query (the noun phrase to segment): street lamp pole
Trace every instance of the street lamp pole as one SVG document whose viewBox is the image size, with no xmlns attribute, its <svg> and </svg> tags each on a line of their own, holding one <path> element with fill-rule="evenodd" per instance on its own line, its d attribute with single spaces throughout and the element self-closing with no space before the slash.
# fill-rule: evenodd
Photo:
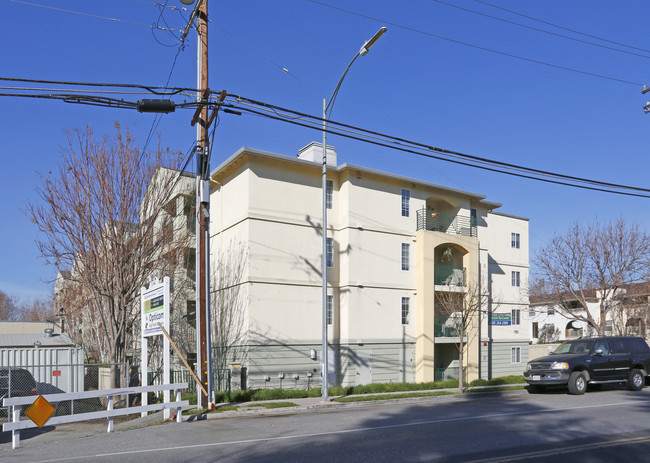
<svg viewBox="0 0 650 463">
<path fill-rule="evenodd" d="M 370 40 L 366 41 L 350 62 L 340 78 L 334 91 L 329 100 L 323 99 L 322 130 L 322 225 L 322 349 L 321 360 L 322 382 L 321 387 L 322 401 L 328 401 L 328 339 L 327 316 L 327 221 L 327 146 L 326 142 L 327 134 L 327 121 L 332 112 L 333 104 L 337 96 L 342 83 L 347 73 L 354 62 L 359 56 L 364 56 L 377 41 L 386 31 L 387 27 L 382 27 Z M 333 244 L 331 251 L 333 256 Z"/>
</svg>

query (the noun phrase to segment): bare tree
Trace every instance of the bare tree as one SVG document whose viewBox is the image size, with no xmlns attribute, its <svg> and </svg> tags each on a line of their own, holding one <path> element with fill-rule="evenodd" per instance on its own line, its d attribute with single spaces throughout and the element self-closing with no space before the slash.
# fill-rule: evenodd
<svg viewBox="0 0 650 463">
<path fill-rule="evenodd" d="M 623 217 L 603 225 L 596 223 L 590 225 L 574 224 L 563 235 L 556 235 L 536 253 L 534 261 L 538 274 L 537 287 L 542 289 L 560 312 L 568 318 L 582 321 L 591 327 L 600 335 L 605 334 L 606 316 L 614 297 L 622 286 L 647 279 L 650 259 L 650 237 L 639 224 L 628 224 Z M 588 298 L 598 297 L 598 313 L 595 317 L 588 309 Z M 576 300 L 585 311 L 578 311 L 570 304 Z"/>
<path fill-rule="evenodd" d="M 0 320 L 9 321 L 16 321 L 20 319 L 20 310 L 17 298 L 6 293 L 0 290 Z"/>
<path fill-rule="evenodd" d="M 466 292 L 440 291 L 436 292 L 436 307 L 439 308 L 440 312 L 449 317 L 449 322 L 451 322 L 456 331 L 459 341 L 456 345 L 458 351 L 459 363 L 459 393 L 463 392 L 465 374 L 464 369 L 465 337 L 478 334 L 478 328 L 480 321 L 481 314 L 486 312 L 489 308 L 488 304 L 490 301 L 489 295 L 486 290 L 482 290 L 476 285 L 469 285 Z"/>
<path fill-rule="evenodd" d="M 226 369 L 230 363 L 241 363 L 245 352 L 245 345 L 244 312 L 242 308 L 244 304 L 244 295 L 242 289 L 242 281 L 245 271 L 245 264 L 247 260 L 245 247 L 239 242 L 234 241 L 229 243 L 226 249 L 218 252 L 219 257 L 213 278 L 216 284 L 212 309 L 212 316 L 215 335 L 213 365 L 219 369 Z"/>
<path fill-rule="evenodd" d="M 42 238 L 37 243 L 42 256 L 58 269 L 69 272 L 69 285 L 73 286 L 77 305 L 72 312 L 91 325 L 86 329 L 99 345 L 103 360 L 113 363 L 124 362 L 129 342 L 139 325 L 139 289 L 154 275 L 160 276 L 173 273 L 187 252 L 185 244 L 187 231 L 175 227 L 176 221 L 167 218 L 163 207 L 169 202 L 178 178 L 177 172 L 163 169 L 163 164 L 173 169 L 179 165 L 181 157 L 159 147 L 154 153 L 141 152 L 129 130 L 122 131 L 117 123 L 115 136 L 96 137 L 90 127 L 66 132 L 68 145 L 62 149 L 58 173 L 42 176 L 38 191 L 40 202 L 28 204 L 27 215 L 39 228 Z M 111 387 L 117 387 L 117 372 L 114 366 L 111 370 Z"/>
<path fill-rule="evenodd" d="M 55 316 L 53 301 L 51 297 L 44 297 L 31 300 L 32 301 L 21 304 L 21 319 L 25 321 L 43 321 L 52 320 Z"/>
<path fill-rule="evenodd" d="M 545 323 L 539 331 L 538 339 L 540 343 L 549 343 L 556 342 L 560 337 L 561 332 L 554 324 L 550 323 Z"/>
</svg>

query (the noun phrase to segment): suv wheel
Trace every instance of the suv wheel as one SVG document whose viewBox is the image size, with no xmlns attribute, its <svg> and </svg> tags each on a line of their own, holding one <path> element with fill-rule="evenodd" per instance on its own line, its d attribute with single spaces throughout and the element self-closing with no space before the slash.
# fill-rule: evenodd
<svg viewBox="0 0 650 463">
<path fill-rule="evenodd" d="M 629 390 L 636 391 L 640 391 L 644 387 L 645 379 L 641 371 L 637 369 L 633 369 L 628 373 L 627 386 Z"/>
<path fill-rule="evenodd" d="M 570 374 L 568 384 L 568 389 L 570 394 L 575 395 L 581 395 L 585 393 L 587 386 L 587 381 L 586 377 L 584 373 L 579 371 L 575 371 Z"/>
</svg>

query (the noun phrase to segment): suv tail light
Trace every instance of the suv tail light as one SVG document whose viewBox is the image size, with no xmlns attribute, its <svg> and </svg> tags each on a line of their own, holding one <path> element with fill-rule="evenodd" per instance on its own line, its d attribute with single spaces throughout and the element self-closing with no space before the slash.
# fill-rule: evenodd
<svg viewBox="0 0 650 463">
<path fill-rule="evenodd" d="M 31 393 L 31 395 L 37 395 L 38 391 L 37 393 L 37 387 L 33 387 L 35 388 L 32 388 Z"/>
</svg>

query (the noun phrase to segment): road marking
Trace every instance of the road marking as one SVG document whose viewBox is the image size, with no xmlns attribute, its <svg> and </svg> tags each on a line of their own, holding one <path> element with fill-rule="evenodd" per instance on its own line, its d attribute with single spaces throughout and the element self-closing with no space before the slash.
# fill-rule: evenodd
<svg viewBox="0 0 650 463">
<path fill-rule="evenodd" d="M 220 442 L 216 442 L 160 448 L 135 450 L 97 454 L 93 457 L 113 457 L 123 455 L 132 455 L 136 454 L 182 450 L 205 447 L 215 447 L 231 445 L 246 444 L 328 436 L 388 429 L 392 429 L 443 423 L 487 419 L 521 415 L 530 415 L 546 413 L 563 412 L 573 410 L 613 407 L 628 405 L 637 405 L 634 401 L 616 403 L 556 408 L 552 409 L 488 414 L 484 415 L 446 418 L 390 425 L 356 428 L 352 429 L 293 435 Z M 43 460 L 35 463 L 52 463 L 60 461 L 79 459 L 72 456 L 72 458 Z M 88 459 L 91 455 L 87 455 L 81 458 Z M 485 460 L 486 463 L 492 460 Z"/>
<path fill-rule="evenodd" d="M 575 453 L 580 451 L 634 444 L 650 442 L 650 436 L 641 436 L 643 437 L 627 438 L 600 443 L 585 444 L 550 450 L 525 453 L 477 460 L 469 461 L 465 463 L 505 463 L 519 461 L 528 459 L 552 456 Z"/>
</svg>

